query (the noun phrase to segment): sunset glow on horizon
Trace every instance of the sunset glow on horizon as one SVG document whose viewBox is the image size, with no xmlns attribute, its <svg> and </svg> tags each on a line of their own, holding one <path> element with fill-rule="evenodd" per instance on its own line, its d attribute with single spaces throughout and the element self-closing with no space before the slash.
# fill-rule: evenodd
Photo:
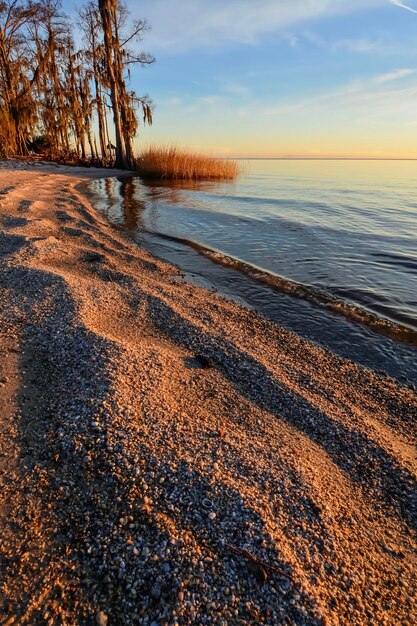
<svg viewBox="0 0 417 626">
<path fill-rule="evenodd" d="M 132 69 L 132 88 L 140 95 L 148 93 L 155 103 L 154 122 L 151 127 L 140 126 L 136 144 L 137 150 L 150 145 L 174 145 L 222 157 L 261 158 L 305 157 L 313 158 L 417 158 L 417 48 L 414 43 L 417 24 L 417 0 L 315 0 L 261 0 L 255 3 L 248 0 L 211 0 L 143 0 L 139 3 L 126 0 L 133 18 L 145 18 L 151 26 L 140 47 L 156 56 L 156 63 L 149 67 Z M 71 11 L 74 5 L 72 0 L 65 0 L 64 8 Z"/>
</svg>

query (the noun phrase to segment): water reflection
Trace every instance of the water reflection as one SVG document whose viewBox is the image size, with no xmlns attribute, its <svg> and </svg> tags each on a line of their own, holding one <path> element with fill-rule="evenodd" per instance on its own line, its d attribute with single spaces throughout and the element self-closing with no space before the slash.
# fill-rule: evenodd
<svg viewBox="0 0 417 626">
<path fill-rule="evenodd" d="M 123 213 L 125 227 L 129 230 L 134 230 L 141 227 L 140 220 L 142 214 L 146 207 L 145 201 L 136 198 L 136 181 L 132 178 L 121 178 L 119 186 L 119 191 L 121 198 L 121 209 Z"/>
<path fill-rule="evenodd" d="M 267 270 L 274 274 L 341 298 L 364 311 L 385 317 L 387 324 L 404 324 L 411 330 L 417 328 L 417 303 L 413 294 L 417 292 L 416 256 L 413 248 L 417 234 L 414 201 L 414 169 L 410 168 L 408 186 L 404 182 L 404 173 L 394 164 L 394 177 L 386 164 L 383 176 L 377 164 L 366 164 L 368 180 L 362 164 L 340 163 L 299 164 L 270 162 L 255 165 L 255 171 L 236 183 L 177 181 L 143 181 L 137 177 L 94 181 L 89 187 L 94 193 L 94 204 L 115 224 L 128 231 L 131 237 L 154 253 L 207 280 L 228 295 L 242 300 L 271 319 L 298 333 L 366 366 L 383 370 L 402 379 L 417 380 L 417 353 L 414 349 L 381 336 L 371 330 L 322 310 L 313 304 L 271 290 L 229 268 L 217 266 L 178 240 L 190 240 Z M 160 234 L 171 236 L 172 240 L 161 239 Z"/>
</svg>

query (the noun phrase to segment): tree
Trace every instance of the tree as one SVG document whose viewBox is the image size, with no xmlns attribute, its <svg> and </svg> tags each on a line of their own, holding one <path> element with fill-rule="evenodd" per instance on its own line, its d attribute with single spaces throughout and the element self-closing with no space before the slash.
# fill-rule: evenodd
<svg viewBox="0 0 417 626">
<path fill-rule="evenodd" d="M 116 141 L 116 165 L 123 168 L 132 167 L 135 162 L 132 145 L 138 126 L 137 109 L 141 107 L 144 123 L 152 123 L 152 103 L 148 96 L 139 97 L 127 88 L 131 64 L 151 64 L 154 60 L 150 54 L 133 52 L 129 47 L 133 41 L 140 40 L 147 27 L 143 20 L 135 22 L 131 31 L 126 32 L 127 10 L 118 0 L 99 0 L 98 4 L 91 1 L 80 11 L 81 23 L 85 44 L 81 50 L 75 47 L 71 26 L 61 7 L 61 0 L 0 0 L 0 154 L 26 155 L 29 149 L 46 150 L 51 158 L 61 158 L 75 153 L 83 162 L 90 156 L 95 161 L 99 156 L 95 132 L 97 126 L 101 160 L 108 163 L 111 156 L 109 133 L 106 111 L 112 109 Z"/>
<path fill-rule="evenodd" d="M 116 148 L 116 166 L 125 169 L 134 165 L 132 141 L 137 129 L 137 121 L 135 109 L 138 104 L 142 107 L 144 122 L 152 124 L 152 104 L 147 95 L 139 99 L 134 92 L 128 93 L 124 73 L 125 69 L 133 63 L 138 63 L 143 65 L 153 63 L 154 59 L 151 55 L 144 53 L 135 55 L 124 47 L 133 39 L 140 39 L 142 34 L 147 28 L 146 22 L 141 20 L 135 23 L 133 31 L 125 37 L 121 37 L 120 31 L 127 13 L 126 8 L 116 0 L 98 0 L 104 40 L 105 73 L 110 93 L 112 105 L 115 130 Z"/>
<path fill-rule="evenodd" d="M 109 142 L 106 138 L 105 104 L 103 101 L 103 88 L 101 78 L 101 68 L 103 68 L 103 45 L 100 40 L 101 32 L 101 27 L 100 14 L 98 8 L 93 2 L 89 2 L 79 13 L 81 20 L 81 27 L 84 33 L 86 44 L 84 55 L 87 63 L 90 67 L 94 83 L 95 93 L 94 104 L 96 108 L 99 139 L 102 159 L 107 160 L 107 145 Z"/>
<path fill-rule="evenodd" d="M 27 60 L 27 47 L 25 35 L 25 30 L 28 22 L 36 12 L 38 5 L 25 3 L 18 0 L 7 0 L 0 3 L 0 79 L 1 83 L 0 94 L 1 120 L 4 125 L 3 135 L 5 143 L 2 148 L 6 154 L 13 151 L 17 151 L 22 154 L 27 153 L 27 137 L 36 120 L 36 106 L 31 95 L 31 84 L 28 76 L 30 72 Z"/>
<path fill-rule="evenodd" d="M 39 129 L 56 151 L 70 150 L 70 134 L 71 104 L 68 100 L 68 94 L 65 70 L 66 58 L 69 48 L 73 47 L 71 38 L 68 34 L 70 29 L 66 16 L 61 12 L 59 3 L 55 0 L 43 0 L 36 14 L 31 21 L 29 29 L 36 53 L 34 56 L 36 60 L 33 66 L 34 81 L 37 87 L 38 121 Z"/>
</svg>

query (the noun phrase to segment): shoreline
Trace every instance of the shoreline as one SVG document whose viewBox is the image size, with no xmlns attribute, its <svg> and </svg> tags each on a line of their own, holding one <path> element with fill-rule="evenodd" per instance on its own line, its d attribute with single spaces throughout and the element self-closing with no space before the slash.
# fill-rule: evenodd
<svg viewBox="0 0 417 626">
<path fill-rule="evenodd" d="M 179 268 L 187 281 L 194 282 L 250 309 L 269 320 L 341 357 L 380 373 L 384 373 L 402 383 L 417 386 L 416 355 L 417 328 L 398 317 L 379 313 L 348 297 L 339 297 L 326 289 L 289 279 L 285 272 L 278 274 L 241 258 L 247 256 L 244 245 L 242 255 L 235 256 L 224 250 L 224 246 L 217 247 L 213 242 L 205 243 L 197 236 L 193 238 L 184 233 L 180 236 L 175 234 L 176 226 L 167 224 L 160 232 L 151 214 L 152 200 L 136 213 L 129 199 L 126 205 L 125 192 L 117 187 L 124 184 L 115 177 L 109 185 L 96 181 L 80 184 L 80 189 L 96 209 L 121 233 L 153 255 Z M 140 181 L 137 191 L 140 198 L 142 187 L 146 188 L 147 183 Z M 128 177 L 129 184 L 135 189 L 136 179 Z M 175 216 L 174 222 L 178 220 L 183 220 L 181 216 Z"/>
<path fill-rule="evenodd" d="M 0 164 L 0 305 L 2 351 L 0 437 L 0 526 L 3 536 L 0 555 L 4 580 L 0 580 L 0 606 L 8 624 L 59 624 L 212 624 L 413 624 L 417 619 L 415 578 L 417 525 L 415 428 L 417 397 L 413 390 L 338 357 L 265 320 L 253 312 L 196 285 L 179 280 L 177 269 L 128 241 L 105 221 L 75 187 L 87 177 L 120 175 L 116 171 L 24 165 L 11 169 Z M 229 547 L 249 551 L 252 561 Z"/>
</svg>

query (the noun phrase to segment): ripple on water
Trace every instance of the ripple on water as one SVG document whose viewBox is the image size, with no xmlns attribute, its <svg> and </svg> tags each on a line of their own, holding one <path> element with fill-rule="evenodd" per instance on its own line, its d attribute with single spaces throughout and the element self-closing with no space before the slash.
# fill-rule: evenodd
<svg viewBox="0 0 417 626">
<path fill-rule="evenodd" d="M 416 164 L 407 162 L 351 161 L 252 161 L 246 165 L 247 174 L 235 183 L 156 182 L 144 183 L 139 178 L 97 181 L 90 184 L 96 206 L 150 250 L 177 264 L 283 325 L 369 367 L 416 382 L 416 349 L 406 343 L 417 344 L 417 259 L 414 249 L 417 232 L 415 205 Z"/>
</svg>

